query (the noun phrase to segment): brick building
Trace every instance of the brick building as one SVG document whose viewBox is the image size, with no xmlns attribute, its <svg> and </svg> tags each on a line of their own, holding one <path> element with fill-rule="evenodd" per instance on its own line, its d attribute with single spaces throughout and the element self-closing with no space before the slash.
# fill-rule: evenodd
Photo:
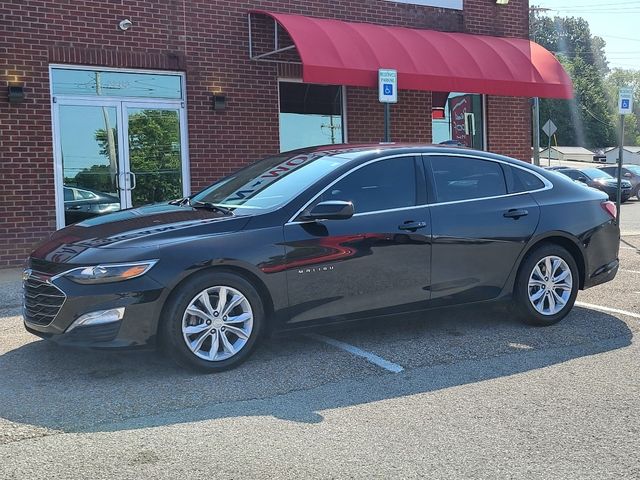
<svg viewBox="0 0 640 480">
<path fill-rule="evenodd" d="M 512 0 L 501 6 L 494 0 L 343 0 L 332 2 L 320 0 L 283 1 L 269 0 L 113 0 L 106 2 L 87 0 L 26 0 L 0 2 L 0 266 L 20 265 L 32 246 L 53 230 L 86 217 L 124 207 L 186 195 L 249 162 L 279 151 L 312 144 L 375 142 L 383 140 L 383 108 L 378 101 L 376 68 L 398 68 L 394 64 L 374 65 L 365 80 L 351 81 L 346 67 L 333 69 L 335 82 L 310 83 L 305 77 L 313 71 L 322 77 L 322 67 L 305 63 L 303 47 L 314 53 L 341 58 L 341 52 L 329 52 L 356 47 L 301 30 L 294 17 L 279 18 L 256 10 L 340 21 L 326 27 L 350 32 L 355 23 L 472 34 L 491 37 L 451 37 L 452 47 L 493 37 L 528 38 L 528 0 Z M 530 78 L 518 89 L 504 87 L 506 79 L 487 79 L 458 92 L 456 74 L 433 90 L 428 76 L 414 89 L 403 89 L 404 71 L 398 67 L 399 101 L 391 108 L 391 137 L 392 141 L 435 142 L 451 140 L 526 160 L 530 159 L 530 96 L 565 96 L 570 89 L 556 62 L 547 51 L 538 53 L 555 76 L 539 72 L 539 64 L 522 74 Z M 416 42 L 410 55 L 426 56 L 429 65 L 453 63 L 466 72 L 460 53 L 445 46 L 435 53 Z M 484 61 L 500 61 L 500 49 L 468 63 L 482 74 Z M 559 81 L 564 93 L 544 91 L 544 86 Z M 507 55 L 514 45 L 501 46 Z"/>
</svg>

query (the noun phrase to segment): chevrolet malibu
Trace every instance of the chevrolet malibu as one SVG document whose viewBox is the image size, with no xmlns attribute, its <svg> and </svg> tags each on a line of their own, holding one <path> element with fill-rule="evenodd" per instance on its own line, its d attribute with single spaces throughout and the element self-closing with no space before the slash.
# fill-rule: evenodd
<svg viewBox="0 0 640 480">
<path fill-rule="evenodd" d="M 504 300 L 524 322 L 541 326 L 554 324 L 569 314 L 578 291 L 613 279 L 618 269 L 619 229 L 615 222 L 616 210 L 604 193 L 577 185 L 568 178 L 513 159 L 484 152 L 441 146 L 391 145 L 331 146 L 292 151 L 256 162 L 187 198 L 94 217 L 58 231 L 33 251 L 24 274 L 24 324 L 30 333 L 68 345 L 115 349 L 157 344 L 184 367 L 215 373 L 244 362 L 264 334 L 326 324 L 385 317 L 391 323 L 398 315 L 442 306 Z"/>
</svg>

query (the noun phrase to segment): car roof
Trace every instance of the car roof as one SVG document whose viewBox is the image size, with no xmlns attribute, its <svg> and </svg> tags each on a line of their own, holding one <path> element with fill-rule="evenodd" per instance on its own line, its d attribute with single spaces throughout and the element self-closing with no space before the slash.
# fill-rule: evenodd
<svg viewBox="0 0 640 480">
<path fill-rule="evenodd" d="M 363 161 L 389 155 L 416 154 L 436 154 L 464 156 L 470 156 L 498 160 L 509 163 L 526 166 L 534 170 L 545 171 L 529 163 L 508 157 L 493 153 L 469 148 L 450 145 L 406 143 L 365 143 L 363 144 L 332 144 L 306 148 L 287 152 L 292 155 L 314 154 L 332 156 L 353 160 Z"/>
</svg>

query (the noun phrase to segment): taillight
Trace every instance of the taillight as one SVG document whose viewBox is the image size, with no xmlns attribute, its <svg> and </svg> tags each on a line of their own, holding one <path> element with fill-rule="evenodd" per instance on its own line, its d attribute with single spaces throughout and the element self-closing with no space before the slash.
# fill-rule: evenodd
<svg viewBox="0 0 640 480">
<path fill-rule="evenodd" d="M 617 211 L 616 204 L 611 201 L 606 201 L 601 203 L 602 208 L 614 219 L 617 217 Z"/>
</svg>

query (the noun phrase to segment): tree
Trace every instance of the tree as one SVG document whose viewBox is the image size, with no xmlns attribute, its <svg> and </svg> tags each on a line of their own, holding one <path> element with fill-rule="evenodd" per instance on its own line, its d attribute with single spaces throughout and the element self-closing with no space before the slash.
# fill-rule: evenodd
<svg viewBox="0 0 640 480">
<path fill-rule="evenodd" d="M 574 100 L 541 99 L 540 105 L 541 125 L 551 118 L 558 127 L 557 137 L 559 144 L 589 147 L 604 147 L 615 144 L 615 127 L 610 114 L 610 107 L 604 80 L 609 70 L 604 49 L 605 43 L 602 38 L 592 36 L 587 22 L 583 18 L 569 17 L 558 17 L 552 18 L 539 15 L 534 9 L 531 19 L 531 32 L 536 41 L 556 55 L 571 77 L 574 84 L 575 96 Z"/>
</svg>

